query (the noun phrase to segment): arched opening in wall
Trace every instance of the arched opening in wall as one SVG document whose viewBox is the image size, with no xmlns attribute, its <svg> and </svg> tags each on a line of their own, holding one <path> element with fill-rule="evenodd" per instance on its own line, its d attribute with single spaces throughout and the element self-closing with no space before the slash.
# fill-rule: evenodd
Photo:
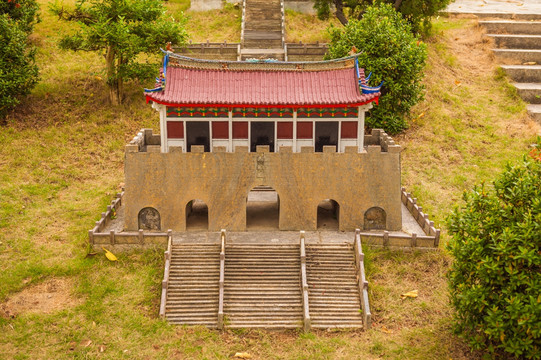
<svg viewBox="0 0 541 360">
<path fill-rule="evenodd" d="M 317 210 L 317 230 L 339 230 L 339 214 L 340 208 L 339 204 L 335 200 L 329 199 L 325 199 L 319 203 Z"/>
<path fill-rule="evenodd" d="M 386 212 L 382 208 L 378 207 L 372 207 L 365 212 L 364 219 L 364 230 L 386 230 Z"/>
<path fill-rule="evenodd" d="M 146 207 L 141 209 L 138 215 L 138 228 L 144 230 L 161 230 L 161 220 L 159 212 L 154 208 L 150 207 Z"/>
<path fill-rule="evenodd" d="M 248 193 L 246 207 L 246 226 L 247 230 L 274 230 L 279 229 L 279 212 L 280 206 L 278 193 L 273 188 L 266 186 L 256 186 Z"/>
<path fill-rule="evenodd" d="M 197 199 L 195 199 L 188 202 L 186 206 L 186 231 L 208 230 L 208 207 L 204 201 Z"/>
</svg>

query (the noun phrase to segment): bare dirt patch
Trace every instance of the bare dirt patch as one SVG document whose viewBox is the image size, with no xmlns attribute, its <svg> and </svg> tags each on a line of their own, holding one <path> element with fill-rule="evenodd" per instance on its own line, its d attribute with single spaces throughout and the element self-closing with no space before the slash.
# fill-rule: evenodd
<svg viewBox="0 0 541 360">
<path fill-rule="evenodd" d="M 13 318 L 20 315 L 29 313 L 50 314 L 76 305 L 80 301 L 72 296 L 71 291 L 73 287 L 72 282 L 68 279 L 59 278 L 61 279 L 49 279 L 42 283 L 25 288 L 20 292 L 13 295 L 4 303 L 0 305 L 0 316 L 7 318 Z"/>
</svg>

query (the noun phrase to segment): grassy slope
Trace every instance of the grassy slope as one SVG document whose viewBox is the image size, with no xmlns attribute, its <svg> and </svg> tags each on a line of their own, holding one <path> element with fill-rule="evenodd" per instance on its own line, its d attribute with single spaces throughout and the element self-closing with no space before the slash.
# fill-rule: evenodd
<svg viewBox="0 0 541 360">
<path fill-rule="evenodd" d="M 376 358 L 458 359 L 470 357 L 464 345 L 450 333 L 450 310 L 447 303 L 444 275 L 449 259 L 445 254 L 407 254 L 368 250 L 374 329 L 366 332 L 347 332 L 302 334 L 295 332 L 236 331 L 218 332 L 205 329 L 170 326 L 157 318 L 163 254 L 154 252 L 122 254 L 119 263 L 109 263 L 102 257 L 85 259 L 87 232 L 123 181 L 123 145 L 141 127 L 157 128 L 158 116 L 143 100 L 140 83 L 128 85 L 129 98 L 123 107 L 113 108 L 107 105 L 105 89 L 101 81 L 101 59 L 93 54 L 72 54 L 59 51 L 54 46 L 62 26 L 43 11 L 43 21 L 37 28 L 35 40 L 40 47 L 39 62 L 42 73 L 42 82 L 0 129 L 0 169 L 0 305 L 11 294 L 50 277 L 67 277 L 74 284 L 72 296 L 80 299 L 80 304 L 53 314 L 25 314 L 12 319 L 0 318 L 0 358 L 7 358 L 199 358 L 230 358 L 236 351 L 247 351 L 257 358 L 331 359 Z M 534 132 L 527 122 L 523 106 L 509 89 L 507 82 L 494 72 L 489 60 L 485 69 L 469 61 L 468 44 L 482 45 L 483 50 L 475 55 L 481 60 L 485 44 L 471 37 L 473 24 L 444 21 L 436 23 L 440 36 L 430 43 L 430 62 L 427 72 L 427 101 L 417 107 L 412 128 L 398 139 L 403 146 L 403 182 L 440 223 L 462 191 L 477 182 L 491 179 L 504 163 L 522 154 Z M 199 31 L 198 39 L 220 40 L 218 30 L 205 28 L 211 21 L 199 20 L 190 27 Z M 400 301 L 399 293 L 419 289 L 420 297 L 412 301 Z M 168 5 L 173 13 L 186 6 L 186 1 Z M 230 17 L 228 11 L 211 13 L 213 17 Z M 81 344 L 88 339 L 93 341 L 88 348 Z M 99 354 L 98 345 L 105 345 L 105 351 Z"/>
</svg>

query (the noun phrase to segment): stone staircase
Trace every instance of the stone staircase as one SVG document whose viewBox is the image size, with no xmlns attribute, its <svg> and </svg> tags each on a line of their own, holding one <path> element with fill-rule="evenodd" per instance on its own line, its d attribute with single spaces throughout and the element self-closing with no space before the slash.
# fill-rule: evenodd
<svg viewBox="0 0 541 360">
<path fill-rule="evenodd" d="M 357 273 L 353 248 L 350 244 L 324 245 L 320 244 L 306 245 L 306 267 L 309 295 L 309 300 L 311 323 L 312 328 L 330 328 L 335 327 L 362 328 L 363 324 L 357 279 Z"/>
<path fill-rule="evenodd" d="M 305 244 L 305 233 L 301 232 L 299 243 L 270 241 L 258 237 L 254 243 L 238 242 L 226 242 L 225 230 L 221 230 L 221 244 L 182 243 L 174 245 L 170 235 L 165 265 L 160 314 L 173 324 L 200 325 L 218 329 L 229 328 L 255 328 L 280 329 L 303 328 L 306 332 L 313 328 L 370 328 L 371 316 L 368 301 L 368 286 L 364 273 L 364 255 L 361 250 L 360 231 L 356 231 L 353 243 Z"/>
<path fill-rule="evenodd" d="M 281 60 L 285 60 L 284 41 L 284 5 L 282 0 L 244 0 L 243 5 L 243 11 L 241 41 L 241 60 L 245 60 L 250 58 L 263 59 L 271 58 Z"/>
<path fill-rule="evenodd" d="M 202 325 L 211 328 L 218 328 L 217 319 L 219 299 L 220 255 L 220 247 L 216 245 L 192 244 L 172 245 L 171 256 L 171 261 L 169 273 L 169 282 L 167 290 L 167 299 L 165 309 L 165 316 L 172 324 Z"/>
<path fill-rule="evenodd" d="M 226 247 L 224 295 L 224 302 L 225 326 L 229 328 L 274 328 L 283 329 L 300 327 L 302 323 L 302 302 L 301 297 L 299 245 L 264 245 L 252 244 L 250 245 L 235 245 Z"/>
<path fill-rule="evenodd" d="M 517 88 L 518 93 L 529 105 L 527 106 L 528 112 L 535 120 L 541 123 L 541 14 L 538 20 L 491 20 L 479 21 L 480 25 L 486 28 L 487 35 L 493 39 L 497 48 L 493 50 L 496 57 L 503 64 L 502 67 L 510 78 L 514 81 L 513 85 Z"/>
</svg>

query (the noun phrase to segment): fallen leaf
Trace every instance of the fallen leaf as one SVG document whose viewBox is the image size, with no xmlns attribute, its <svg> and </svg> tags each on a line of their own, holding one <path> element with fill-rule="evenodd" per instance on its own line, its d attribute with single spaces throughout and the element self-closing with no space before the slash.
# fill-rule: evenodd
<svg viewBox="0 0 541 360">
<path fill-rule="evenodd" d="M 523 63 L 523 65 L 535 65 L 538 63 L 534 62 L 527 62 Z"/>
<path fill-rule="evenodd" d="M 385 333 L 388 334 L 392 334 L 392 331 L 388 329 L 383 325 L 381 325 L 380 330 Z"/>
<path fill-rule="evenodd" d="M 455 83 L 457 86 L 461 84 L 461 81 L 457 80 L 455 80 Z"/>
<path fill-rule="evenodd" d="M 402 299 L 409 298 L 414 298 L 418 297 L 418 290 L 413 290 L 411 291 L 410 291 L 400 295 L 400 296 Z"/>
<path fill-rule="evenodd" d="M 73 341 L 69 343 L 69 348 L 70 350 L 74 350 L 77 345 L 77 343 Z"/>
<path fill-rule="evenodd" d="M 85 340 L 87 341 L 82 341 L 81 344 L 82 346 L 87 347 L 91 345 L 92 341 L 93 340 Z"/>
<path fill-rule="evenodd" d="M 103 353 L 105 351 L 106 347 L 103 345 L 99 345 L 98 347 L 98 351 L 101 353 Z"/>
<path fill-rule="evenodd" d="M 236 352 L 234 356 L 235 358 L 246 359 L 251 359 L 252 357 L 253 356 L 246 352 Z"/>
<path fill-rule="evenodd" d="M 106 256 L 108 260 L 113 261 L 118 261 L 118 258 L 112 253 L 108 250 L 103 247 L 102 248 L 105 252 L 105 256 Z"/>
</svg>

